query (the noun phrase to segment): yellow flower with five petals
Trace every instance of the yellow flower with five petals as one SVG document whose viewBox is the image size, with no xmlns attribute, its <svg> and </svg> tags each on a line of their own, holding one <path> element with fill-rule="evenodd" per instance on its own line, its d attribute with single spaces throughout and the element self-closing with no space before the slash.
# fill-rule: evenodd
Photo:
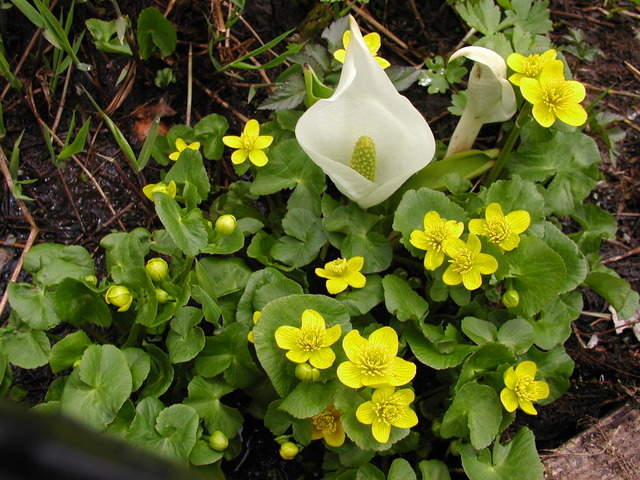
<svg viewBox="0 0 640 480">
<path fill-rule="evenodd" d="M 336 356 L 330 346 L 340 338 L 342 330 L 339 324 L 326 328 L 325 320 L 319 313 L 308 308 L 301 315 L 301 328 L 285 325 L 278 328 L 275 333 L 275 339 L 278 346 L 288 351 L 285 356 L 294 363 L 304 363 L 308 361 L 314 367 L 318 369 L 327 369 L 334 363 Z"/>
<path fill-rule="evenodd" d="M 363 36 L 364 43 L 371 54 L 380 66 L 384 69 L 390 66 L 390 62 L 383 58 L 376 55 L 381 45 L 381 39 L 378 33 L 373 32 Z M 350 42 L 351 30 L 346 30 L 343 36 L 343 49 L 339 49 L 334 52 L 334 58 L 343 64 L 346 57 L 346 51 Z"/>
<path fill-rule="evenodd" d="M 446 254 L 451 257 L 450 264 L 443 274 L 443 282 L 448 285 L 453 286 L 458 285 L 461 283 L 469 290 L 474 290 L 480 287 L 482 283 L 481 274 L 492 274 L 498 269 L 498 261 L 492 255 L 481 253 L 481 243 L 476 234 L 470 233 L 466 243 L 460 239 L 447 239 L 443 241 L 443 248 Z"/>
<path fill-rule="evenodd" d="M 586 95 L 585 87 L 579 82 L 570 80 L 565 80 L 563 76 L 563 67 L 562 63 L 549 62 L 542 70 L 539 80 L 528 78 L 521 79 L 521 91 L 524 98 L 533 105 L 532 115 L 542 127 L 550 127 L 555 122 L 556 118 L 571 126 L 581 126 L 587 121 L 587 114 L 585 110 L 580 104 L 584 99 Z"/>
<path fill-rule="evenodd" d="M 498 246 L 504 251 L 510 251 L 516 248 L 520 241 L 519 234 L 523 233 L 530 225 L 530 214 L 524 210 L 513 211 L 505 216 L 499 203 L 492 203 L 486 207 L 485 215 L 485 219 L 472 219 L 469 223 L 469 231 L 477 235 L 487 236 L 490 241 Z"/>
<path fill-rule="evenodd" d="M 426 250 L 426 254 L 424 260 L 424 267 L 428 270 L 436 270 L 444 261 L 445 255 L 442 248 L 442 242 L 448 238 L 458 238 L 462 235 L 464 228 L 463 223 L 450 220 L 442 219 L 437 211 L 431 211 L 426 213 L 423 220 L 424 230 L 414 230 L 410 236 L 410 243 L 415 247 L 422 250 Z"/>
<path fill-rule="evenodd" d="M 240 136 L 225 136 L 221 139 L 226 146 L 236 149 L 232 154 L 231 159 L 232 163 L 237 164 L 242 164 L 248 157 L 250 162 L 259 167 L 264 166 L 268 161 L 268 157 L 262 150 L 270 146 L 273 140 L 273 136 L 260 135 L 260 126 L 257 120 L 251 119 L 246 124 L 243 131 Z"/>
<path fill-rule="evenodd" d="M 556 51 L 551 49 L 541 54 L 532 54 L 526 57 L 519 53 L 512 53 L 507 58 L 507 64 L 515 73 L 509 77 L 509 81 L 519 87 L 523 78 L 538 79 L 544 67 L 551 62 L 556 62 L 562 66 L 562 62 L 556 59 Z"/>
<path fill-rule="evenodd" d="M 351 331 L 343 338 L 343 348 L 349 360 L 340 364 L 337 370 L 338 378 L 343 384 L 351 388 L 359 388 L 365 386 L 377 387 L 388 386 L 401 386 L 411 381 L 416 373 L 416 365 L 397 356 L 398 348 L 398 337 L 396 332 L 393 328 L 386 326 L 372 332 L 368 339 L 364 339 L 356 329 Z"/>
<path fill-rule="evenodd" d="M 341 417 L 341 412 L 335 408 L 334 404 L 332 402 L 320 413 L 311 418 L 312 430 L 312 440 L 324 438 L 325 442 L 332 447 L 340 447 L 345 442 L 345 433 L 340 419 Z"/>
<path fill-rule="evenodd" d="M 175 143 L 175 146 L 177 150 L 169 155 L 169 158 L 174 161 L 177 161 L 182 151 L 186 149 L 190 149 L 196 151 L 200 148 L 200 142 L 195 142 L 188 144 L 181 138 L 178 138 Z"/>
<path fill-rule="evenodd" d="M 500 396 L 501 401 L 506 410 L 510 412 L 514 411 L 519 407 L 526 413 L 532 415 L 538 414 L 532 403 L 532 402 L 544 399 L 549 396 L 549 387 L 547 383 L 543 381 L 536 381 L 537 365 L 531 361 L 524 361 L 515 368 L 509 367 L 504 373 L 504 377 L 505 388 L 501 391 Z"/>
<path fill-rule="evenodd" d="M 342 292 L 349 286 L 356 288 L 363 288 L 366 284 L 366 277 L 360 271 L 364 264 L 364 257 L 357 256 L 350 259 L 345 259 L 339 258 L 327 263 L 324 268 L 316 268 L 314 273 L 319 277 L 327 279 L 326 284 L 327 291 L 331 294 L 337 294 Z"/>
<path fill-rule="evenodd" d="M 392 426 L 403 428 L 410 428 L 414 426 L 419 422 L 416 413 L 408 406 L 415 400 L 415 395 L 413 391 L 409 389 L 403 389 L 396 391 L 394 387 L 383 387 L 375 390 L 371 400 L 360 405 L 356 411 L 356 416 L 359 421 L 366 425 L 372 424 L 372 433 L 375 439 L 381 443 L 386 443 L 389 439 Z"/>
</svg>

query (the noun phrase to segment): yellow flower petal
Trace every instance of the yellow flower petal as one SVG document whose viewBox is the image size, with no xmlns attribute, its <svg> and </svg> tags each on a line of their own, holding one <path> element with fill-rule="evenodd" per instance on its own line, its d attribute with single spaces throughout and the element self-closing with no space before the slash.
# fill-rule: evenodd
<svg viewBox="0 0 640 480">
<path fill-rule="evenodd" d="M 272 144 L 273 140 L 273 136 L 259 136 L 255 141 L 253 147 L 253 148 L 258 149 L 263 149 L 268 147 Z"/>
<path fill-rule="evenodd" d="M 546 399 L 549 396 L 550 392 L 549 387 L 547 383 L 543 381 L 536 381 L 534 382 L 537 393 L 536 394 L 538 400 Z"/>
<path fill-rule="evenodd" d="M 521 54 L 516 52 L 509 55 L 507 58 L 506 62 L 509 67 L 516 72 L 523 72 L 528 58 Z"/>
<path fill-rule="evenodd" d="M 480 253 L 475 259 L 475 268 L 482 274 L 491 274 L 495 272 L 498 268 L 498 263 L 496 259 L 492 256 L 488 254 Z"/>
<path fill-rule="evenodd" d="M 308 361 L 310 357 L 313 352 L 306 351 L 300 348 L 294 348 L 286 352 L 286 357 L 291 361 L 295 363 L 304 363 Z M 315 367 L 318 368 L 320 367 Z"/>
<path fill-rule="evenodd" d="M 301 329 L 294 327 L 285 325 L 278 328 L 275 333 L 275 339 L 278 346 L 283 349 L 289 349 L 297 347 L 297 341 L 301 334 Z"/>
<path fill-rule="evenodd" d="M 407 384 L 415 377 L 416 371 L 416 364 L 398 357 L 397 357 L 392 360 L 392 365 L 391 369 L 392 371 L 391 378 L 389 383 L 394 386 L 401 386 Z M 406 389 L 400 392 L 407 390 L 412 393 L 414 393 L 410 390 Z M 413 402 L 413 398 L 408 403 Z"/>
<path fill-rule="evenodd" d="M 411 409 L 407 407 L 403 409 L 396 418 L 392 421 L 392 425 L 396 427 L 403 428 L 411 428 L 418 424 L 418 419 L 416 413 Z"/>
<path fill-rule="evenodd" d="M 503 377 L 505 385 L 508 389 L 514 390 L 517 384 L 518 380 L 518 376 L 517 376 L 513 367 L 510 367 L 504 372 Z"/>
<path fill-rule="evenodd" d="M 265 166 L 268 162 L 268 158 L 266 154 L 261 150 L 251 149 L 248 154 L 250 160 L 255 166 L 260 167 Z"/>
<path fill-rule="evenodd" d="M 520 86 L 522 95 L 528 102 L 534 105 L 539 104 L 544 100 L 544 92 L 540 85 L 540 83 L 538 80 L 527 78 L 522 78 Z"/>
<path fill-rule="evenodd" d="M 364 264 L 364 258 L 361 256 L 356 256 L 347 260 L 346 269 L 347 272 L 359 272 L 362 268 Z"/>
<path fill-rule="evenodd" d="M 377 416 L 374 410 L 374 403 L 370 401 L 366 401 L 357 408 L 356 413 L 356 417 L 358 421 L 366 425 L 372 424 L 376 420 Z"/>
<path fill-rule="evenodd" d="M 364 35 L 363 39 L 368 49 L 371 53 L 375 55 L 378 51 L 381 46 L 381 38 L 379 34 L 374 32 Z"/>
<path fill-rule="evenodd" d="M 514 249 L 518 246 L 520 241 L 520 237 L 516 233 L 512 232 L 498 244 L 500 248 L 506 251 L 510 251 Z"/>
<path fill-rule="evenodd" d="M 337 369 L 337 375 L 341 383 L 342 383 L 348 387 L 356 389 L 363 386 L 362 380 L 362 376 L 361 371 L 353 362 L 348 361 L 340 364 Z"/>
<path fill-rule="evenodd" d="M 336 356 L 332 349 L 328 347 L 310 352 L 308 360 L 310 364 L 314 367 L 318 369 L 324 369 L 328 368 L 332 366 L 335 360 Z"/>
<path fill-rule="evenodd" d="M 175 152 L 174 152 L 169 155 L 169 159 L 173 161 L 177 161 L 180 155 L 180 153 L 181 152 L 177 151 Z"/>
<path fill-rule="evenodd" d="M 358 272 L 353 272 L 346 275 L 344 279 L 346 283 L 350 286 L 354 288 L 361 288 L 365 287 L 366 283 L 366 277 L 362 273 Z"/>
<path fill-rule="evenodd" d="M 342 330 L 341 325 L 337 324 L 327 329 L 326 328 L 323 346 L 330 346 L 338 340 L 342 334 Z"/>
<path fill-rule="evenodd" d="M 515 371 L 516 377 L 520 378 L 524 376 L 529 376 L 533 379 L 536 375 L 537 371 L 537 366 L 535 362 L 531 361 L 523 361 L 516 367 Z"/>
<path fill-rule="evenodd" d="M 354 360 L 358 359 L 360 355 L 364 352 L 369 344 L 367 340 L 363 338 L 357 330 L 352 330 L 345 335 L 342 343 L 345 353 L 350 360 Z"/>
<path fill-rule="evenodd" d="M 445 271 L 442 279 L 445 284 L 451 286 L 459 285 L 463 281 L 461 276 L 457 271 L 456 273 L 450 265 Z"/>
<path fill-rule="evenodd" d="M 178 138 L 175 143 L 175 146 L 178 151 L 178 152 L 182 152 L 187 146 L 186 142 L 181 138 Z"/>
<path fill-rule="evenodd" d="M 398 349 L 398 336 L 395 330 L 390 327 L 386 326 L 372 332 L 368 339 L 369 343 L 385 348 L 391 356 L 396 356 Z"/>
<path fill-rule="evenodd" d="M 469 221 L 468 227 L 470 232 L 475 234 L 478 235 L 484 235 L 486 232 L 486 227 L 487 223 L 486 220 L 482 219 L 473 219 Z"/>
<path fill-rule="evenodd" d="M 518 404 L 521 409 L 526 413 L 530 415 L 537 415 L 537 411 L 530 400 L 521 398 L 518 399 Z"/>
<path fill-rule="evenodd" d="M 339 447 L 344 444 L 345 438 L 345 433 L 342 426 L 339 422 L 334 432 L 324 432 L 324 439 L 329 446 L 334 447 Z"/>
<path fill-rule="evenodd" d="M 588 117 L 586 110 L 580 105 L 572 104 L 565 106 L 558 106 L 556 110 L 556 114 L 558 118 L 563 122 L 569 125 L 574 126 L 579 126 L 583 125 L 586 121 Z"/>
<path fill-rule="evenodd" d="M 339 61 L 340 63 L 344 63 L 346 56 L 346 50 L 344 49 L 339 49 L 335 51 L 333 55 L 335 59 Z"/>
<path fill-rule="evenodd" d="M 445 259 L 445 256 L 443 252 L 438 250 L 428 250 L 425 256 L 424 265 L 425 269 L 432 271 L 436 269 L 441 266 Z"/>
<path fill-rule="evenodd" d="M 415 399 L 415 394 L 412 389 L 402 389 L 397 391 L 391 396 L 389 400 L 397 404 L 406 406 L 412 403 Z"/>
<path fill-rule="evenodd" d="M 494 202 L 488 205 L 485 212 L 485 215 L 488 222 L 494 219 L 500 219 L 504 217 L 504 215 L 500 204 Z"/>
<path fill-rule="evenodd" d="M 374 57 L 374 58 L 381 67 L 381 68 L 385 69 L 387 68 L 392 64 L 385 59 L 381 57 L 377 56 Z"/>
<path fill-rule="evenodd" d="M 549 108 L 545 105 L 541 103 L 538 103 L 533 106 L 532 113 L 536 121 L 542 126 L 546 128 L 552 126 L 556 118 L 554 112 Z"/>
<path fill-rule="evenodd" d="M 221 139 L 225 145 L 235 149 L 238 149 L 243 147 L 242 141 L 240 137 L 238 136 L 225 136 Z"/>
<path fill-rule="evenodd" d="M 477 235 L 470 233 L 467 240 L 466 247 L 472 254 L 473 255 L 478 255 L 481 249 L 481 243 Z"/>
<path fill-rule="evenodd" d="M 332 278 L 327 280 L 326 284 L 327 292 L 333 295 L 340 293 L 345 290 L 348 286 L 347 282 L 342 278 Z"/>
<path fill-rule="evenodd" d="M 506 219 L 513 233 L 518 234 L 522 233 L 529 227 L 531 219 L 530 215 L 527 211 L 523 210 L 517 210 L 510 213 L 506 215 Z"/>
<path fill-rule="evenodd" d="M 243 133 L 245 136 L 257 138 L 259 136 L 260 126 L 259 128 L 259 123 L 256 119 L 251 119 L 245 125 Z"/>
<path fill-rule="evenodd" d="M 302 312 L 301 318 L 302 330 L 308 329 L 312 329 L 325 330 L 326 326 L 324 318 L 317 312 L 311 309 L 307 309 Z"/>
<path fill-rule="evenodd" d="M 244 162 L 247 158 L 249 153 L 244 150 L 236 150 L 232 153 L 231 160 L 233 164 L 240 164 Z"/>
<path fill-rule="evenodd" d="M 512 412 L 516 410 L 519 404 L 518 399 L 514 391 L 506 388 L 501 391 L 500 395 L 500 399 L 503 405 L 508 412 Z"/>
<path fill-rule="evenodd" d="M 478 288 L 482 285 L 482 280 L 480 272 L 475 269 L 473 269 L 468 272 L 464 272 L 460 274 L 462 278 L 462 282 L 465 288 L 470 291 L 474 290 Z"/>
<path fill-rule="evenodd" d="M 385 423 L 377 421 L 374 421 L 372 425 L 372 433 L 374 437 L 378 442 L 382 443 L 386 443 L 390 437 L 391 426 Z"/>
</svg>

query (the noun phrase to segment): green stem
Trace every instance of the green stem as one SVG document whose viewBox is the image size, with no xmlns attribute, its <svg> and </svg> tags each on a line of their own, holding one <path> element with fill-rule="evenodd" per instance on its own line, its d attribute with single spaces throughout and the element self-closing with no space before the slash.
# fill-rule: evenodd
<svg viewBox="0 0 640 480">
<path fill-rule="evenodd" d="M 531 115 L 532 106 L 528 102 L 525 103 L 516 119 L 515 123 L 506 140 L 499 154 L 495 164 L 491 170 L 484 183 L 487 186 L 493 183 L 500 175 L 505 165 L 507 160 L 515 145 L 523 129 Z"/>
</svg>

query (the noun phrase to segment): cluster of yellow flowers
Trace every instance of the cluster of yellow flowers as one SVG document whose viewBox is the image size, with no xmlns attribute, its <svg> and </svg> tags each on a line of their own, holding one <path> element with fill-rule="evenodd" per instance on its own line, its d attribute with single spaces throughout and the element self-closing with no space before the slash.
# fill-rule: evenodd
<svg viewBox="0 0 640 480">
<path fill-rule="evenodd" d="M 561 61 L 556 59 L 556 51 L 552 49 L 542 54 L 533 54 L 526 57 L 518 53 L 511 54 L 507 59 L 507 64 L 515 73 L 508 79 L 515 85 L 520 87 L 523 97 L 533 105 L 532 113 L 536 121 L 544 127 L 550 127 L 555 122 L 556 118 L 571 126 L 580 126 L 584 124 L 587 118 L 586 110 L 579 104 L 584 100 L 586 94 L 584 86 L 580 82 L 564 79 L 564 65 Z"/>
<path fill-rule="evenodd" d="M 425 214 L 423 221 L 424 230 L 414 230 L 410 236 L 410 243 L 418 249 L 425 250 L 424 267 L 428 270 L 435 270 L 443 264 L 447 255 L 450 259 L 448 267 L 443 274 L 443 283 L 453 286 L 461 284 L 469 290 L 474 290 L 480 287 L 482 283 L 481 275 L 490 275 L 498 269 L 498 261 L 492 256 L 481 252 L 481 243 L 477 235 L 485 236 L 503 251 L 515 250 L 520 241 L 519 235 L 527 229 L 530 223 L 530 214 L 523 210 L 517 210 L 505 215 L 499 203 L 492 203 L 486 208 L 485 219 L 474 219 L 469 222 L 469 234 L 466 242 L 460 239 L 464 229 L 464 223 L 441 218 L 438 212 L 432 211 Z"/>
<path fill-rule="evenodd" d="M 372 433 L 375 439 L 381 443 L 388 442 L 392 426 L 403 428 L 410 428 L 416 425 L 418 420 L 414 411 L 409 408 L 415 397 L 412 389 L 402 389 L 396 391 L 395 387 L 405 385 L 413 379 L 416 373 L 416 365 L 397 356 L 399 343 L 397 333 L 390 327 L 382 327 L 371 333 L 368 339 L 363 338 L 357 330 L 352 330 L 343 337 L 342 346 L 349 360 L 340 364 L 337 369 L 338 379 L 345 385 L 351 388 L 371 387 L 375 389 L 371 399 L 360 405 L 356 412 L 356 416 L 361 423 L 372 426 Z M 293 362 L 300 364 L 310 363 L 311 367 L 323 370 L 332 366 L 337 356 L 331 347 L 342 335 L 341 326 L 337 324 L 327 328 L 324 318 L 316 311 L 307 308 L 302 314 L 300 328 L 287 325 L 279 327 L 275 333 L 275 339 L 278 346 L 287 351 L 286 357 Z M 344 442 L 345 436 L 340 420 L 340 413 L 332 403 L 323 412 L 311 418 L 313 438 L 323 438 L 331 446 L 340 446 Z M 319 375 L 307 375 L 305 369 L 300 369 L 304 379 L 317 380 Z"/>
</svg>

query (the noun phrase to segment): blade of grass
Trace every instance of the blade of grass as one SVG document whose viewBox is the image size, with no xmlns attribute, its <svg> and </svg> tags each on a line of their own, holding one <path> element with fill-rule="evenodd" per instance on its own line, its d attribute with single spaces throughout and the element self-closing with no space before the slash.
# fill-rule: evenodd
<svg viewBox="0 0 640 480">
<path fill-rule="evenodd" d="M 146 165 L 150 157 L 155 141 L 157 137 L 160 120 L 160 116 L 156 116 L 150 127 L 150 128 L 138 158 L 138 164 L 139 170 L 142 170 Z"/>
</svg>

